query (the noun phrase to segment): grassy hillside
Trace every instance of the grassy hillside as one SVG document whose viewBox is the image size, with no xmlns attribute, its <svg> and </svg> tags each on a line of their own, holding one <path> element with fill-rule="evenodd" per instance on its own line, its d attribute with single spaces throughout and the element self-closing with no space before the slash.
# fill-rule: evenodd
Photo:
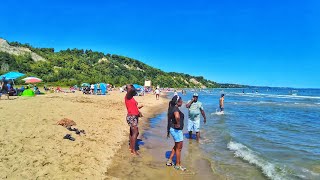
<svg viewBox="0 0 320 180">
<path fill-rule="evenodd" d="M 231 85 L 225 84 L 222 86 L 215 82 L 208 80 L 201 76 L 192 76 L 187 74 L 171 72 L 168 73 L 131 58 L 113 54 L 107 54 L 90 50 L 76 49 L 69 49 L 55 52 L 53 48 L 37 48 L 33 47 L 28 44 L 22 44 L 18 42 L 9 42 L 10 47 L 23 47 L 28 48 L 33 52 L 47 60 L 43 61 L 34 61 L 30 54 L 18 55 L 13 55 L 6 52 L 0 52 L 0 56 L 1 74 L 7 71 L 19 71 L 31 76 L 36 76 L 43 79 L 46 82 L 59 85 L 71 85 L 80 84 L 84 82 L 92 83 L 103 82 L 109 83 L 118 86 L 130 83 L 144 84 L 144 80 L 152 80 L 153 85 L 159 85 L 162 87 L 176 87 L 180 88 L 187 87 L 191 88 L 198 87 L 206 87 L 210 88 L 221 87 L 240 87 L 237 85 Z"/>
</svg>

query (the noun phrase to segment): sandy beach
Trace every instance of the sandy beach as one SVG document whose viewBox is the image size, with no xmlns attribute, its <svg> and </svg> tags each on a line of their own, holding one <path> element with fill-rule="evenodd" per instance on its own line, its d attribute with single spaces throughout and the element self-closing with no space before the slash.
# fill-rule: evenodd
<svg viewBox="0 0 320 180">
<path fill-rule="evenodd" d="M 128 138 L 129 129 L 125 119 L 126 109 L 123 101 L 125 94 L 118 92 L 110 92 L 107 96 L 84 95 L 80 92 L 72 93 L 53 93 L 30 98 L 24 97 L 11 97 L 7 101 L 3 96 L 0 102 L 0 110 L 1 114 L 0 119 L 0 179 L 97 179 L 113 179 L 107 172 L 112 163 L 115 153 L 119 151 Z M 165 109 L 168 100 L 162 97 L 157 102 L 154 95 L 145 95 L 147 96 L 135 97 L 138 102 L 145 106 L 141 110 L 144 116 L 140 121 L 142 123 Z M 56 124 L 62 118 L 68 118 L 73 120 L 78 124 L 73 127 L 81 130 L 85 130 L 85 134 L 77 135 L 74 131 L 70 131 L 64 127 Z M 75 141 L 71 141 L 63 138 L 67 134 L 71 134 Z"/>
</svg>

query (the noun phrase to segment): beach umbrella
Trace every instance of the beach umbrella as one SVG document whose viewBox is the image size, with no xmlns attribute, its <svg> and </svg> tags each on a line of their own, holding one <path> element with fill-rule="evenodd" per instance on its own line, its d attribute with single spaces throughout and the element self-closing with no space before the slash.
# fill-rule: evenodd
<svg viewBox="0 0 320 180">
<path fill-rule="evenodd" d="M 13 80 L 18 78 L 24 76 L 25 74 L 17 72 L 9 72 L 0 76 L 1 80 L 4 76 L 5 78 L 5 79 L 9 80 Z"/>
<path fill-rule="evenodd" d="M 25 83 L 37 83 L 42 82 L 42 79 L 35 77 L 28 77 L 23 79 L 21 79 L 25 81 Z"/>
<path fill-rule="evenodd" d="M 82 83 L 81 86 L 84 87 L 89 87 L 91 85 L 88 83 Z"/>
</svg>

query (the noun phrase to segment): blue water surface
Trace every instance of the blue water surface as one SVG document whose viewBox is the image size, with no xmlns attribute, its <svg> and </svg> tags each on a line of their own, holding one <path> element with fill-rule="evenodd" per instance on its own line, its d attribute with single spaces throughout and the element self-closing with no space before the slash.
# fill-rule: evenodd
<svg viewBox="0 0 320 180">
<path fill-rule="evenodd" d="M 200 143 L 203 150 L 217 165 L 215 169 L 221 173 L 226 174 L 232 179 L 320 179 L 320 89 L 314 89 L 267 88 L 257 88 L 255 89 L 223 89 L 187 90 L 187 95 L 182 96 L 184 101 L 191 99 L 192 93 L 197 92 L 199 95 L 199 99 L 203 104 L 208 118 L 206 126 L 202 122 L 202 138 Z M 219 100 L 221 93 L 225 93 L 225 113 L 222 115 L 218 113 Z"/>
</svg>

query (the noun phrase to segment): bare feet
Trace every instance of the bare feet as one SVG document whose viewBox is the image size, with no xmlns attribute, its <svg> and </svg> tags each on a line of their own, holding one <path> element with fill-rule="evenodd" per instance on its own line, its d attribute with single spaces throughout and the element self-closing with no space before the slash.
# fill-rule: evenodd
<svg viewBox="0 0 320 180">
<path fill-rule="evenodd" d="M 139 156 L 140 154 L 136 151 L 132 151 L 131 149 L 131 155 L 134 156 Z"/>
</svg>

